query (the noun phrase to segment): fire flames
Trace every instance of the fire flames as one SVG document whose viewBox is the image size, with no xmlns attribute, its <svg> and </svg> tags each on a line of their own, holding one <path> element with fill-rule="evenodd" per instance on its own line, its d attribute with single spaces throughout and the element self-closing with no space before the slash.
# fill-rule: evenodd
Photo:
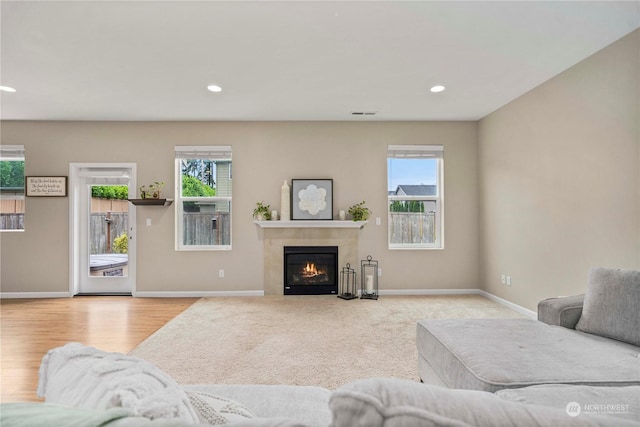
<svg viewBox="0 0 640 427">
<path fill-rule="evenodd" d="M 303 268 L 303 272 L 305 276 L 314 276 L 319 274 L 319 273 L 314 263 L 311 263 L 307 262 L 305 267 Z"/>
</svg>

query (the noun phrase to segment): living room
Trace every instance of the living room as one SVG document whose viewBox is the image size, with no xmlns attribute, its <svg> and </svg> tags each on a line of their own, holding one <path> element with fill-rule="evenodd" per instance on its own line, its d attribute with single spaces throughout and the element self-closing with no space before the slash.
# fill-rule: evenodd
<svg viewBox="0 0 640 427">
<path fill-rule="evenodd" d="M 263 108 L 263 114 L 281 109 L 277 103 L 245 105 L 248 119 L 229 118 L 225 114 L 193 117 L 177 114 L 191 102 L 162 91 L 147 94 L 150 103 L 122 103 L 122 111 L 139 110 L 130 118 L 122 117 L 120 110 L 82 115 L 82 109 L 67 112 L 63 99 L 72 93 L 77 105 L 98 100 L 70 85 L 38 94 L 9 80 L 35 72 L 39 52 L 31 44 L 30 64 L 24 64 L 15 53 L 5 61 L 5 45 L 26 33 L 8 33 L 17 27 L 11 12 L 21 11 L 24 26 L 30 21 L 18 2 L 2 2 L 3 68 L 2 85 L 15 85 L 16 93 L 2 92 L 1 144 L 25 146 L 25 176 L 70 176 L 70 163 L 135 163 L 138 184 L 164 180 L 166 197 L 175 198 L 175 146 L 231 146 L 234 155 L 232 249 L 221 251 L 175 251 L 175 207 L 136 207 L 136 267 L 134 297 L 172 297 L 261 296 L 265 291 L 264 231 L 253 222 L 252 211 L 260 200 L 279 210 L 282 181 L 309 178 L 333 179 L 333 217 L 363 199 L 372 212 L 369 222 L 358 232 L 358 250 L 352 265 L 370 255 L 380 263 L 379 296 L 466 294 L 485 296 L 532 318 L 540 301 L 551 296 L 584 294 L 589 268 L 597 266 L 640 270 L 640 35 L 637 2 L 615 2 L 623 11 L 615 23 L 599 22 L 602 27 L 571 29 L 576 46 L 580 37 L 609 37 L 541 81 L 531 82 L 527 89 L 495 105 L 479 117 L 440 116 L 437 110 L 447 108 L 457 88 L 451 85 L 435 99 L 428 92 L 430 81 L 419 82 L 427 99 L 418 104 L 433 114 L 385 118 L 384 107 L 370 100 L 369 105 L 341 105 L 344 120 L 323 113 L 288 119 L 260 119 L 252 110 Z M 0 298 L 49 298 L 73 296 L 70 244 L 73 238 L 69 197 L 26 197 L 25 231 L 0 233 Z M 387 154 L 389 145 L 436 145 L 444 146 L 444 248 L 419 250 L 390 250 L 388 240 Z M 237 90 L 225 84 L 219 96 L 205 92 L 209 80 L 188 83 L 198 88 L 193 103 L 208 103 L 213 111 L 236 107 L 232 98 Z M 173 105 L 174 117 L 166 119 L 154 115 L 153 104 Z M 548 40 L 541 48 L 548 52 L 571 43 L 570 37 Z M 548 56 L 521 58 L 527 68 L 543 68 Z M 39 111 L 39 96 L 52 98 L 60 111 Z M 379 108 L 377 116 L 352 116 L 353 108 Z M 522 78 L 508 68 L 500 74 L 505 83 Z M 264 83 L 257 78 L 248 95 L 259 97 Z M 83 71 L 58 64 L 74 79 Z M 261 68 L 244 57 L 240 69 Z M 122 96 L 132 89 L 123 83 L 113 89 Z M 485 89 L 501 85 L 499 80 L 480 81 Z M 459 109 L 478 100 L 467 96 Z M 525 33 L 525 38 L 541 37 L 541 32 Z M 378 60 L 393 58 L 392 52 L 384 52 Z M 510 276 L 510 285 L 502 284 L 502 275 Z M 499 60 L 484 51 L 488 62 Z M 608 8 L 605 3 L 594 2 L 594 7 Z M 170 68 L 171 59 L 157 66 Z M 572 57 L 573 51 L 554 55 Z M 119 58 L 112 52 L 104 58 Z"/>
</svg>

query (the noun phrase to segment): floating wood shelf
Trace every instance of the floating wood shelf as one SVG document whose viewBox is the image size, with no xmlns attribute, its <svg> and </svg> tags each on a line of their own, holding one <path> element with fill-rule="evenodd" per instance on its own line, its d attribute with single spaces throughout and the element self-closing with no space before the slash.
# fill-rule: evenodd
<svg viewBox="0 0 640 427">
<path fill-rule="evenodd" d="M 368 221 L 352 221 L 348 220 L 344 221 L 336 220 L 293 220 L 289 221 L 254 221 L 255 224 L 262 228 L 353 228 L 362 229 L 367 222 Z"/>
<path fill-rule="evenodd" d="M 173 203 L 173 199 L 155 199 L 152 198 L 148 199 L 128 199 L 129 202 L 137 206 L 169 206 Z"/>
</svg>

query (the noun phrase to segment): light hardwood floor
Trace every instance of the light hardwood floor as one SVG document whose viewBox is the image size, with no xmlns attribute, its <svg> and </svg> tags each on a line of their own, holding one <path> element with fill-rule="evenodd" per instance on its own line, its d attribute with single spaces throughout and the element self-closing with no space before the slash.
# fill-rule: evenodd
<svg viewBox="0 0 640 427">
<path fill-rule="evenodd" d="M 78 342 L 107 351 L 127 353 L 170 320 L 194 303 L 198 298 L 136 298 L 121 296 L 82 296 L 73 298 L 55 299 L 12 299 L 0 301 L 0 402 L 19 401 L 39 401 L 36 392 L 38 380 L 38 370 L 42 358 L 49 349 L 63 345 L 69 342 Z"/>
</svg>

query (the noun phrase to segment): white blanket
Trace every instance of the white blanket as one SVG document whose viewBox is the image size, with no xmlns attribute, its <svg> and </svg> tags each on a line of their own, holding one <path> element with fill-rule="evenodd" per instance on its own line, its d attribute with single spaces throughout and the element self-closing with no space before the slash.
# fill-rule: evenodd
<svg viewBox="0 0 640 427">
<path fill-rule="evenodd" d="M 154 419 L 167 419 L 180 420 L 190 424 L 198 423 L 199 419 L 186 394 L 174 380 L 150 363 L 138 358 L 118 353 L 109 353 L 77 343 L 70 344 L 50 350 L 43 358 L 39 373 L 38 395 L 45 398 L 45 402 L 61 404 L 72 407 L 92 409 L 105 409 L 120 407 L 129 409 L 133 415 Z"/>
</svg>

